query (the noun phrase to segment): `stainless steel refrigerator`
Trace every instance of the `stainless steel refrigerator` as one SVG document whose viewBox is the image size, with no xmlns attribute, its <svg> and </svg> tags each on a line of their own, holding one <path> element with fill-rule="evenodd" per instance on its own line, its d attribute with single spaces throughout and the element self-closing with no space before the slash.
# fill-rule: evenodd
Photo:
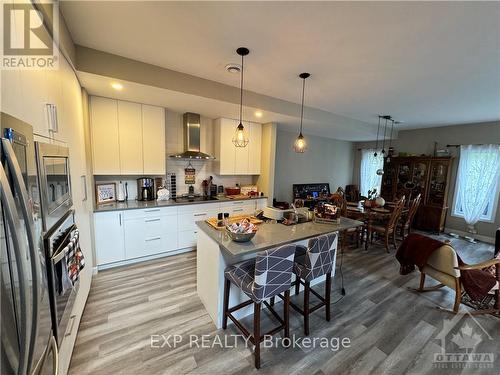
<svg viewBox="0 0 500 375">
<path fill-rule="evenodd" d="M 1 322 L 1 374 L 31 375 L 36 374 L 57 374 L 58 360 L 57 345 L 53 335 L 45 259 L 42 237 L 42 222 L 40 206 L 40 198 L 32 127 L 25 123 L 7 114 L 0 112 L 1 150 L 0 183 L 0 237 L 0 252 L 1 280 L 0 284 Z"/>
</svg>

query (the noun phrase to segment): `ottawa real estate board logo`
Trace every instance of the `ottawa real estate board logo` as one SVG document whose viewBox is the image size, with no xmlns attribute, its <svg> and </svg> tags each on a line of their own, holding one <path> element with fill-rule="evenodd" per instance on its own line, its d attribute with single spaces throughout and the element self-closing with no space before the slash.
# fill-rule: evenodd
<svg viewBox="0 0 500 375">
<path fill-rule="evenodd" d="M 36 2 L 34 6 L 32 2 L 14 0 L 14 2 L 6 3 L 2 1 L 1 11 L 2 31 L 3 35 L 1 39 L 2 47 L 2 55 L 0 63 L 0 69 L 6 69 L 34 70 L 41 69 L 57 69 L 59 57 L 58 41 L 59 31 L 59 12 L 57 3 L 51 2 Z"/>
</svg>

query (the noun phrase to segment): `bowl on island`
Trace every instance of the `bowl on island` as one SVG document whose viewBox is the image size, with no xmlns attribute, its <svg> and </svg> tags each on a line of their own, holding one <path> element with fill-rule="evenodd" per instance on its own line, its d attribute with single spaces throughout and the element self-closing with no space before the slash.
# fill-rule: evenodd
<svg viewBox="0 0 500 375">
<path fill-rule="evenodd" d="M 240 222 L 235 223 L 226 226 L 226 231 L 229 236 L 233 241 L 238 242 L 247 242 L 251 240 L 255 235 L 257 231 L 257 226 L 251 223 L 248 219 L 245 219 Z"/>
</svg>

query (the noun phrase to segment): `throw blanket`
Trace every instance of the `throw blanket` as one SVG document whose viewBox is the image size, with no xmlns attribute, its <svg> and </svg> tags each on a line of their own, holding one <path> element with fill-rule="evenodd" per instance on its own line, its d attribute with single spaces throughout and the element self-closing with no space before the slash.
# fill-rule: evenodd
<svg viewBox="0 0 500 375">
<path fill-rule="evenodd" d="M 400 264 L 400 274 L 405 275 L 411 273 L 417 265 L 420 270 L 426 265 L 428 257 L 436 250 L 446 243 L 415 233 L 411 233 L 403 242 L 400 246 L 397 252 L 396 257 Z M 481 270 L 469 270 L 460 272 L 460 280 L 465 290 L 472 300 L 477 301 L 483 299 L 496 284 L 496 279 L 488 272 Z M 457 254 L 459 266 L 465 264 Z"/>
</svg>

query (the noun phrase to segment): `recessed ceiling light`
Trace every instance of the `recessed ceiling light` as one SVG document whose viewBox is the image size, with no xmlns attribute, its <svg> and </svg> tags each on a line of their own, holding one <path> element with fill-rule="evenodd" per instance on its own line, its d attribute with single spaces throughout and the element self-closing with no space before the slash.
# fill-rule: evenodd
<svg viewBox="0 0 500 375">
<path fill-rule="evenodd" d="M 116 90 L 118 90 L 118 91 L 123 89 L 123 85 L 122 84 L 117 82 L 112 82 L 114 83 L 111 83 L 112 88 Z"/>
<path fill-rule="evenodd" d="M 241 65 L 239 64 L 234 63 L 230 63 L 225 66 L 226 70 L 230 73 L 237 74 L 235 73 L 240 73 L 241 69 Z"/>
<path fill-rule="evenodd" d="M 254 115 L 256 116 L 254 117 L 261 118 L 263 116 L 263 112 L 259 110 L 257 110 L 258 111 L 255 111 Z"/>
</svg>

